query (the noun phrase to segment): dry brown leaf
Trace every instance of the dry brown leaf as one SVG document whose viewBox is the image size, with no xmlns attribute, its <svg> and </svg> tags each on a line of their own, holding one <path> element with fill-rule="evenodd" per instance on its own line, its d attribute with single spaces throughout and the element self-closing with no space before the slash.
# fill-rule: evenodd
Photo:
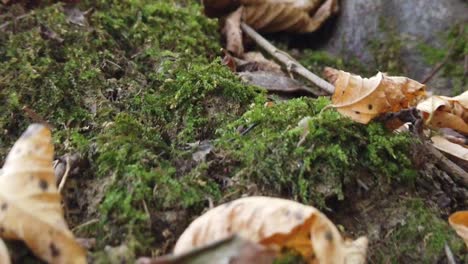
<svg viewBox="0 0 468 264">
<path fill-rule="evenodd" d="M 11 263 L 9 254 L 7 248 L 2 239 L 0 239 L 0 263 L 3 264 L 9 264 Z"/>
<path fill-rule="evenodd" d="M 255 64 L 255 71 L 266 71 L 280 73 L 282 74 L 281 66 L 276 63 L 275 61 L 265 58 L 261 52 L 248 52 L 244 54 L 243 55 L 243 60 Z"/>
<path fill-rule="evenodd" d="M 244 22 L 256 30 L 264 32 L 274 32 L 285 31 L 301 33 L 312 32 L 318 29 L 329 17 L 338 12 L 338 0 L 246 0 L 204 0 L 203 3 L 205 7 L 205 13 L 209 16 L 221 17 L 241 6 L 243 7 L 242 16 Z"/>
<path fill-rule="evenodd" d="M 244 50 L 242 38 L 242 32 L 240 26 L 243 11 L 243 7 L 240 7 L 234 12 L 227 16 L 224 25 L 223 32 L 226 37 L 227 44 L 226 45 L 226 49 L 234 54 L 239 56 L 243 54 Z"/>
<path fill-rule="evenodd" d="M 7 239 L 23 240 L 36 256 L 50 263 L 86 263 L 86 252 L 77 244 L 64 219 L 61 204 L 61 197 L 57 190 L 52 162 L 53 156 L 53 148 L 50 130 L 43 125 L 33 124 L 23 134 L 14 145 L 6 159 L 0 179 L 0 237 Z"/>
<path fill-rule="evenodd" d="M 449 218 L 449 222 L 452 227 L 457 233 L 464 241 L 467 247 L 468 247 L 468 211 L 460 211 L 452 214 Z"/>
<path fill-rule="evenodd" d="M 374 118 L 384 113 L 391 112 L 396 112 L 414 106 L 425 94 L 425 85 L 411 79 L 405 77 L 393 76 L 388 76 L 379 72 L 377 75 L 370 78 L 365 78 L 346 72 L 326 67 L 324 74 L 329 81 L 333 83 L 335 87 L 335 91 L 332 97 L 332 103 L 331 107 L 335 108 L 342 114 L 349 117 L 355 121 L 361 123 L 366 124 Z"/>
<path fill-rule="evenodd" d="M 312 32 L 318 29 L 323 22 L 330 16 L 338 11 L 338 0 L 327 0 L 324 2 L 320 0 L 241 0 L 240 3 L 244 8 L 243 17 L 245 22 L 253 28 L 263 32 L 272 32 L 285 31 L 301 33 L 308 32 Z"/>
<path fill-rule="evenodd" d="M 279 250 L 283 248 L 289 248 L 298 251 L 311 263 L 319 263 L 323 264 L 332 263 L 365 263 L 368 239 L 363 237 L 353 241 L 344 240 L 332 222 L 316 208 L 288 200 L 268 197 L 246 197 L 224 204 L 212 209 L 197 219 L 186 229 L 177 242 L 174 250 L 174 254 L 180 254 L 235 234 L 272 249 Z"/>
<path fill-rule="evenodd" d="M 417 109 L 424 113 L 424 117 L 431 126 L 441 128 L 451 128 L 465 134 L 468 134 L 468 90 L 462 94 L 456 97 L 432 96 L 421 102 L 417 105 Z"/>
</svg>

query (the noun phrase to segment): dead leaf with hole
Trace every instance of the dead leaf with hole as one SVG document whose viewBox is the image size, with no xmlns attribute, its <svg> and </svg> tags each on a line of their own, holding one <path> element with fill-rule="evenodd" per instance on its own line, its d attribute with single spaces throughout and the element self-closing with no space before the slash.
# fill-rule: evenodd
<svg viewBox="0 0 468 264">
<path fill-rule="evenodd" d="M 0 178 L 0 237 L 6 239 L 23 240 L 36 256 L 50 263 L 86 263 L 86 253 L 78 244 L 69 230 L 63 216 L 61 204 L 61 197 L 57 190 L 52 162 L 53 156 L 53 148 L 50 130 L 43 125 L 33 124 L 23 134 L 14 145 L 7 157 Z"/>
<path fill-rule="evenodd" d="M 449 222 L 452 227 L 457 233 L 464 241 L 467 247 L 468 247 L 468 211 L 460 211 L 452 214 L 449 218 Z"/>
<path fill-rule="evenodd" d="M 332 263 L 365 263 L 368 240 L 364 236 L 354 241 L 343 239 L 338 230 L 328 218 L 315 208 L 292 201 L 283 199 L 267 197 L 246 197 L 224 204 L 210 210 L 198 218 L 186 229 L 177 242 L 174 251 L 175 255 L 188 252 L 194 248 L 200 247 L 228 237 L 234 234 L 279 252 L 285 248 L 297 251 L 310 263 L 319 263 L 323 264 Z"/>
<path fill-rule="evenodd" d="M 6 246 L 2 239 L 0 239 L 0 263 L 5 264 L 9 264 L 11 263 L 9 254 Z"/>
<path fill-rule="evenodd" d="M 332 105 L 337 111 L 359 123 L 366 124 L 376 117 L 384 113 L 392 112 L 396 112 L 415 106 L 425 95 L 425 85 L 411 79 L 405 77 L 395 76 L 388 76 L 379 72 L 377 75 L 370 78 L 365 78 L 346 72 L 327 67 L 324 72 L 325 77 L 335 86 L 335 91 L 332 97 Z"/>
<path fill-rule="evenodd" d="M 455 97 L 437 96 L 432 96 L 421 102 L 417 106 L 418 110 L 422 111 L 427 123 L 434 127 L 441 128 L 451 128 L 464 134 L 468 134 L 468 90 L 462 94 Z"/>
</svg>

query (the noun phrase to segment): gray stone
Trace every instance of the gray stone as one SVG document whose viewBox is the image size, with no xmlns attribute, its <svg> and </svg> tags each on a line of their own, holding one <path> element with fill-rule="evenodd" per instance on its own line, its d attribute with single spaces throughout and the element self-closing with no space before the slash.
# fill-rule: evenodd
<svg viewBox="0 0 468 264">
<path fill-rule="evenodd" d="M 374 55 L 369 43 L 375 40 L 382 40 L 388 32 L 384 32 L 381 27 L 383 22 L 388 30 L 395 32 L 402 41 L 401 58 L 405 66 L 404 71 L 410 78 L 420 81 L 430 72 L 434 65 L 427 65 L 417 48 L 418 44 L 423 43 L 433 47 L 443 48 L 448 46 L 443 41 L 443 34 L 456 24 L 468 21 L 468 5 L 466 0 L 341 0 L 341 10 L 329 39 L 325 44 L 324 49 L 338 56 L 345 57 L 354 57 L 368 65 L 375 65 Z M 444 79 L 439 74 L 428 83 L 429 88 L 440 93 L 451 94 L 450 80 Z M 384 71 L 387 69 L 375 69 Z"/>
</svg>

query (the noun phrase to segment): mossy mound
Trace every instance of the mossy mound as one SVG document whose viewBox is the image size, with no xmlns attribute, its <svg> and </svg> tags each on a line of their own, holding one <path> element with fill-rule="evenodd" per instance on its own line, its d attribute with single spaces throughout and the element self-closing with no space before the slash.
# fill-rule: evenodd
<svg viewBox="0 0 468 264">
<path fill-rule="evenodd" d="M 45 120 L 52 126 L 57 156 L 77 151 L 90 165 L 81 169 L 80 176 L 71 179 L 66 193 L 67 217 L 78 237 L 96 237 L 98 243 L 91 254 L 96 262 L 110 261 L 104 246 L 127 245 L 126 257 L 167 253 L 188 222 L 212 202 L 217 203 L 236 198 L 243 194 L 265 194 L 284 197 L 314 205 L 324 210 L 337 209 L 336 203 L 344 206 L 354 195 L 351 190 L 358 187 L 357 182 L 371 175 L 371 180 L 380 195 L 391 186 L 403 186 L 411 193 L 418 174 L 411 163 L 410 146 L 415 143 L 407 134 L 393 135 L 376 122 L 366 126 L 354 123 L 332 110 L 322 110 L 330 101 L 326 98 L 301 98 L 270 103 L 264 91 L 244 84 L 222 64 L 219 58 L 221 48 L 217 22 L 202 15 L 200 5 L 191 1 L 83 1 L 79 7 L 82 11 L 93 7 L 84 27 L 73 24 L 63 10 L 63 4 L 53 4 L 26 11 L 21 5 L 1 6 L 10 16 L 0 16 L 0 24 L 11 21 L 12 17 L 31 12 L 0 30 L 0 124 L 3 129 L 0 144 L 0 154 L 3 160 L 12 144 L 29 123 Z M 214 147 L 203 162 L 196 161 L 191 157 L 198 148 L 186 146 L 198 141 L 209 141 Z M 401 243 L 423 243 L 418 235 L 409 232 L 410 236 L 398 236 Z M 339 67 L 344 62 L 311 53 L 307 62 L 318 56 Z M 431 259 L 436 259 L 443 252 L 436 252 Z M 305 116 L 310 118 L 298 125 Z M 446 222 L 439 222 L 446 229 Z M 51 35 L 52 30 L 59 38 Z"/>
</svg>

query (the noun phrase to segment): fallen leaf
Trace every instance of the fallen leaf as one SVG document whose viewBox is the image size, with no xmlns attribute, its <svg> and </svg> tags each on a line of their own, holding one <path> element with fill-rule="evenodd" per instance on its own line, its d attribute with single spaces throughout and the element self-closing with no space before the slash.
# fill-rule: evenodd
<svg viewBox="0 0 468 264">
<path fill-rule="evenodd" d="M 434 136 L 430 139 L 433 143 L 434 147 L 435 147 L 441 151 L 449 154 L 456 158 L 454 159 L 452 158 L 454 162 L 460 165 L 461 167 L 466 168 L 468 167 L 468 148 L 467 148 L 463 146 L 452 142 L 445 138 L 441 136 Z"/>
<path fill-rule="evenodd" d="M 449 222 L 452 227 L 456 232 L 464 241 L 467 247 L 468 247 L 468 211 L 460 211 L 452 214 L 449 218 Z"/>
<path fill-rule="evenodd" d="M 86 263 L 86 252 L 77 244 L 64 219 L 61 204 L 61 197 L 57 190 L 52 162 L 53 156 L 53 148 L 50 130 L 43 125 L 33 124 L 23 134 L 14 145 L 6 159 L 0 179 L 0 237 L 7 239 L 23 240 L 36 256 L 50 263 Z"/>
<path fill-rule="evenodd" d="M 267 71 L 271 72 L 282 73 L 281 66 L 279 65 L 275 62 L 271 60 L 265 58 L 261 52 L 248 52 L 243 55 L 243 60 L 247 61 L 248 62 L 256 64 L 255 71 Z M 255 70 L 250 70 L 253 71 Z"/>
<path fill-rule="evenodd" d="M 332 222 L 316 208 L 288 200 L 268 197 L 246 197 L 224 204 L 212 209 L 192 222 L 178 240 L 174 250 L 175 255 L 188 252 L 194 248 L 206 245 L 235 234 L 272 249 L 279 251 L 284 248 L 292 249 L 298 252 L 311 263 L 346 263 L 365 263 L 368 239 L 363 237 L 353 241 L 344 240 Z"/>
<path fill-rule="evenodd" d="M 346 72 L 327 67 L 324 74 L 329 81 L 333 83 L 335 87 L 335 91 L 332 97 L 332 105 L 337 111 L 359 123 L 366 124 L 376 117 L 384 113 L 395 112 L 415 106 L 420 99 L 425 96 L 425 85 L 411 79 L 405 77 L 393 76 L 388 76 L 379 72 L 376 76 L 369 78 L 365 78 Z"/>
<path fill-rule="evenodd" d="M 0 263 L 3 264 L 9 264 L 11 263 L 9 254 L 6 246 L 2 239 L 0 239 Z"/>
<path fill-rule="evenodd" d="M 205 0 L 203 2 L 208 15 L 213 16 L 223 16 L 227 10 L 232 10 L 241 6 L 243 7 L 242 15 L 244 22 L 259 31 L 268 32 L 274 32 L 285 31 L 301 33 L 312 32 L 318 29 L 323 23 L 327 19 L 338 11 L 338 0 L 328 0 L 324 1 L 318 0 L 247 0 L 215 1 Z"/>
<path fill-rule="evenodd" d="M 149 258 L 141 258 L 136 262 L 139 264 L 195 264 L 218 263 L 243 264 L 251 263 L 260 264 L 272 264 L 277 254 L 275 251 L 237 236 L 234 235 L 199 248 L 194 249 L 185 253 L 177 255 L 169 255 L 153 259 Z"/>
<path fill-rule="evenodd" d="M 304 92 L 312 94 L 317 96 L 322 95 L 326 95 L 321 90 L 306 86 L 298 81 L 283 75 L 283 74 L 274 73 L 267 71 L 257 71 L 253 72 L 242 72 L 238 73 L 242 81 L 246 83 L 264 88 L 270 92 L 293 93 Z"/>
<path fill-rule="evenodd" d="M 223 32 L 226 37 L 227 44 L 226 45 L 226 49 L 236 55 L 241 56 L 244 52 L 242 37 L 242 32 L 240 27 L 243 9 L 243 7 L 239 7 L 236 11 L 227 16 L 224 25 Z"/>
<path fill-rule="evenodd" d="M 421 102 L 417 105 L 417 109 L 423 112 L 427 123 L 434 127 L 441 128 L 451 128 L 462 133 L 468 134 L 468 90 L 462 94 L 455 97 L 436 96 L 432 96 Z"/>
</svg>

